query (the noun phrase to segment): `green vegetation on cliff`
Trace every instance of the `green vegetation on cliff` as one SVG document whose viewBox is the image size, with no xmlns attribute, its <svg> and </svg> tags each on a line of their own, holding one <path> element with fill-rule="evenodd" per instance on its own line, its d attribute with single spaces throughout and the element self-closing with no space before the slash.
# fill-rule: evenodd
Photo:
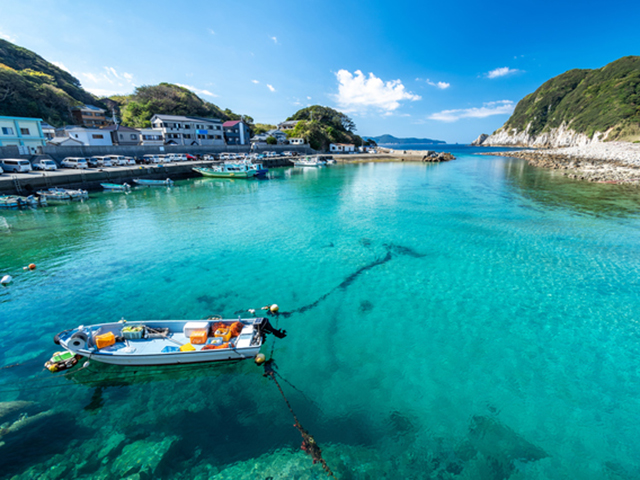
<svg viewBox="0 0 640 480">
<path fill-rule="evenodd" d="M 318 150 L 329 150 L 329 143 L 350 143 L 359 146 L 363 143 L 362 138 L 354 133 L 356 129 L 355 124 L 347 115 L 327 107 L 315 105 L 300 110 L 286 120 L 300 120 L 295 128 L 286 134 L 292 138 L 297 138 L 302 137 L 310 144 L 311 148 Z"/>
<path fill-rule="evenodd" d="M 592 137 L 595 132 L 605 132 L 610 130 L 607 140 L 637 140 L 640 136 L 640 56 L 628 56 L 617 60 L 599 69 L 593 70 L 574 69 L 564 73 L 546 82 L 533 93 L 528 95 L 518 103 L 513 114 L 500 130 L 508 132 L 514 128 L 521 132 L 529 126 L 529 135 L 538 135 L 558 127 L 564 123 L 574 131 Z"/>
<path fill-rule="evenodd" d="M 160 83 L 159 85 L 138 87 L 133 94 L 124 96 L 112 96 L 109 100 L 116 103 L 119 108 L 122 125 L 139 128 L 150 127 L 150 119 L 155 114 L 176 115 L 212 118 L 218 118 L 224 121 L 231 120 L 238 120 L 242 117 L 228 109 L 223 110 L 213 104 L 203 100 L 190 90 L 177 85 L 166 83 Z M 245 120 L 251 124 L 253 118 L 245 116 Z"/>
<path fill-rule="evenodd" d="M 0 115 L 7 116 L 30 117 L 40 118 L 55 126 L 73 123 L 70 108 L 82 104 L 90 104 L 101 105 L 96 98 L 82 88 L 78 79 L 29 50 L 15 45 L 5 40 L 0 39 Z"/>
</svg>

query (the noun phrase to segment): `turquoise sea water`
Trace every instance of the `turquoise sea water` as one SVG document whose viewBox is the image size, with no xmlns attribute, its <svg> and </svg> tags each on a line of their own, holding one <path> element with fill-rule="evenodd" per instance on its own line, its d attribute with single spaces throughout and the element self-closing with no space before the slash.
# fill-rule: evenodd
<svg viewBox="0 0 640 480">
<path fill-rule="evenodd" d="M 287 315 L 274 320 L 289 336 L 262 348 L 275 359 L 282 387 L 299 419 L 323 449 L 325 459 L 338 478 L 547 479 L 631 479 L 640 476 L 640 323 L 640 190 L 632 187 L 575 182 L 509 158 L 472 155 L 473 148 L 447 146 L 459 159 L 443 164 L 406 163 L 337 165 L 322 169 L 275 169 L 265 181 L 198 179 L 180 181 L 171 189 L 137 189 L 129 195 L 94 193 L 89 202 L 22 212 L 0 212 L 0 275 L 12 274 L 14 283 L 0 289 L 0 366 L 0 478 L 274 478 L 325 478 L 324 471 L 299 449 L 301 437 L 276 386 L 252 362 L 171 369 L 120 369 L 91 364 L 88 368 L 54 376 L 41 367 L 56 349 L 51 337 L 65 328 L 120 319 L 198 319 L 213 314 L 235 317 L 240 311 L 276 302 Z M 33 273 L 22 269 L 31 262 L 38 264 Z"/>
</svg>

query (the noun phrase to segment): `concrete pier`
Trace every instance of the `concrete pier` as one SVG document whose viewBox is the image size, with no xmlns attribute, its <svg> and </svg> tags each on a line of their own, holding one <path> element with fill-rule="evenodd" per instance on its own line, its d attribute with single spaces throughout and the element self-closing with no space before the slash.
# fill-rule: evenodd
<svg viewBox="0 0 640 480">
<path fill-rule="evenodd" d="M 100 169 L 96 168 L 76 170 L 72 169 L 61 169 L 54 171 L 34 171 L 27 173 L 5 173 L 0 176 L 0 194 L 16 194 L 27 195 L 43 189 L 56 187 L 91 190 L 102 190 L 101 183 L 131 183 L 134 178 L 149 179 L 164 179 L 169 178 L 173 180 L 197 177 L 202 176 L 191 169 L 196 166 L 209 167 L 215 162 L 194 161 L 190 162 L 171 163 L 159 165 L 139 165 L 127 167 L 116 167 Z M 262 164 L 268 168 L 292 166 L 292 162 L 285 157 L 278 157 L 273 159 L 262 160 Z"/>
</svg>

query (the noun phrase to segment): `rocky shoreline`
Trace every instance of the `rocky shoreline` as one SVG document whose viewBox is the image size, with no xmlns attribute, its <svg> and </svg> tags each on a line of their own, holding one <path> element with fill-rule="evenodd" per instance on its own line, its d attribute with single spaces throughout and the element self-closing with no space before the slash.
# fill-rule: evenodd
<svg viewBox="0 0 640 480">
<path fill-rule="evenodd" d="M 481 153 L 485 155 L 492 155 L 521 158 L 527 161 L 530 165 L 555 170 L 560 170 L 562 174 L 570 178 L 592 182 L 613 183 L 640 184 L 640 144 L 621 142 L 608 142 L 604 143 L 593 143 L 589 145 L 560 148 L 501 152 Z"/>
</svg>

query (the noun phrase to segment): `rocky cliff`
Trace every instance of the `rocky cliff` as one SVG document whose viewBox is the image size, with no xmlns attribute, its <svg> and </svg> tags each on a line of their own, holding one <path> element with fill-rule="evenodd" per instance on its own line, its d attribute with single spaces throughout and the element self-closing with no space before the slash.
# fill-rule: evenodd
<svg viewBox="0 0 640 480">
<path fill-rule="evenodd" d="M 503 126 L 483 141 L 481 145 L 498 145 L 540 147 L 582 146 L 609 140 L 626 141 L 640 140 L 640 56 L 623 57 L 597 70 L 570 70 L 546 82 L 533 93 L 528 95 L 519 102 L 513 114 Z"/>
</svg>

